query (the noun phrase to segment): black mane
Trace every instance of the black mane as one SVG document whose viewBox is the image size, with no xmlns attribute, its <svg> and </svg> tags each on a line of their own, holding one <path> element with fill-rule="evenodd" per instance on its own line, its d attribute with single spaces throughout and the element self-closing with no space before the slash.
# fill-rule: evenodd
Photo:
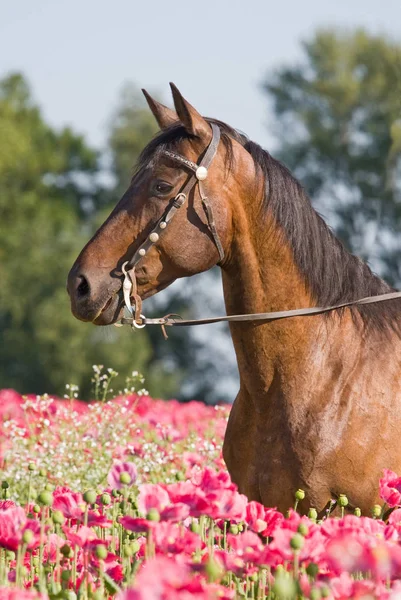
<svg viewBox="0 0 401 600">
<path fill-rule="evenodd" d="M 265 179 L 265 188 L 263 209 L 271 212 L 281 227 L 292 249 L 295 261 L 306 281 L 317 306 L 328 306 L 394 291 L 392 287 L 371 271 L 368 265 L 356 256 L 350 253 L 332 231 L 313 207 L 309 198 L 301 185 L 284 165 L 273 157 L 259 145 L 249 140 L 246 136 L 222 122 L 212 119 L 206 119 L 220 126 L 222 142 L 226 149 L 227 168 L 232 168 L 234 163 L 233 159 L 232 140 L 238 141 L 249 153 Z M 359 306 L 352 308 L 354 314 L 359 313 L 365 325 L 384 331 L 391 329 L 401 335 L 401 318 L 400 303 L 395 300 Z M 146 168 L 161 156 L 163 150 L 176 150 L 180 142 L 191 137 L 180 124 L 175 124 L 157 134 L 144 149 L 139 158 L 136 171 Z"/>
</svg>

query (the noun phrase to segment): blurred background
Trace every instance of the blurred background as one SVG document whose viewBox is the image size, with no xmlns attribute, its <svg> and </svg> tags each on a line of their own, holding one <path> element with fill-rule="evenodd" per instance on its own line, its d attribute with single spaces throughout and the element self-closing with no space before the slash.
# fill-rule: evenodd
<svg viewBox="0 0 401 600">
<path fill-rule="evenodd" d="M 401 9 L 400 0 L 348 0 L 329 3 L 316 0 L 273 2 L 266 0 L 206 0 L 196 4 L 185 1 L 87 0 L 52 1 L 10 0 L 2 3 L 0 14 L 0 387 L 12 387 L 21 392 L 63 394 L 66 382 L 80 385 L 80 396 L 89 399 L 92 364 L 101 364 L 116 369 L 124 379 L 134 368 L 143 372 L 151 395 L 168 398 L 233 401 L 238 387 L 235 359 L 227 326 L 172 330 L 166 343 L 157 327 L 133 333 L 127 328 L 98 328 L 77 321 L 71 316 L 65 286 L 66 276 L 77 254 L 126 189 L 138 154 L 157 129 L 138 89 L 143 87 L 169 105 L 168 82 L 173 81 L 202 114 L 222 120 L 246 133 L 289 166 L 308 191 L 314 204 L 350 249 L 370 262 L 371 267 L 396 286 L 401 286 Z M 209 273 L 178 282 L 144 305 L 147 316 L 176 312 L 189 317 L 225 313 L 218 269 Z"/>
</svg>

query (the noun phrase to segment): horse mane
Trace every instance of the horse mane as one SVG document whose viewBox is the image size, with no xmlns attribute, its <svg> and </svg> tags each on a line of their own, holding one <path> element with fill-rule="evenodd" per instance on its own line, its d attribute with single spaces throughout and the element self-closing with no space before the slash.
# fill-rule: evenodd
<svg viewBox="0 0 401 600">
<path fill-rule="evenodd" d="M 284 164 L 274 158 L 265 150 L 242 133 L 220 121 L 207 118 L 208 122 L 217 124 L 221 131 L 221 140 L 226 150 L 226 167 L 230 169 L 234 167 L 233 140 L 238 141 L 251 156 L 259 172 L 264 178 L 265 183 L 262 209 L 266 214 L 269 210 L 282 230 L 292 249 L 295 262 L 304 278 L 317 306 L 329 306 L 343 303 L 365 297 L 383 294 L 395 290 L 391 286 L 373 272 L 365 262 L 347 250 L 343 243 L 338 239 L 313 206 L 305 190 Z M 392 330 L 401 336 L 401 314 L 399 301 L 394 300 L 351 307 L 353 315 L 359 314 L 365 327 L 373 328 L 382 331 Z M 154 164 L 160 157 L 164 150 L 176 150 L 180 142 L 191 137 L 182 125 L 176 123 L 158 133 L 141 152 L 136 168 L 137 172 Z M 332 313 L 327 313 L 329 319 Z"/>
</svg>

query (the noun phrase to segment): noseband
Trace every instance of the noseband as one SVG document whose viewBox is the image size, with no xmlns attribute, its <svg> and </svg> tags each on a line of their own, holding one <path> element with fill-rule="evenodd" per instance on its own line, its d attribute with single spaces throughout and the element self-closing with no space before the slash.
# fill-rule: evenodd
<svg viewBox="0 0 401 600">
<path fill-rule="evenodd" d="M 224 251 L 216 228 L 212 209 L 204 189 L 204 182 L 208 175 L 208 170 L 217 152 L 220 139 L 220 128 L 216 125 L 211 123 L 212 133 L 212 139 L 201 161 L 197 164 L 178 154 L 165 150 L 164 155 L 192 171 L 193 173 L 169 205 L 152 230 L 143 244 L 137 249 L 130 259 L 122 265 L 122 271 L 124 275 L 123 288 L 123 293 L 125 305 L 132 317 L 132 325 L 137 328 L 141 328 L 146 325 L 141 321 L 146 318 L 141 314 L 142 301 L 137 292 L 135 269 L 138 263 L 159 240 L 161 234 L 167 227 L 178 210 L 185 204 L 191 191 L 198 185 L 200 196 L 206 215 L 210 232 L 219 253 L 220 261 L 224 260 Z M 134 305 L 131 305 L 131 298 L 134 298 Z"/>
</svg>

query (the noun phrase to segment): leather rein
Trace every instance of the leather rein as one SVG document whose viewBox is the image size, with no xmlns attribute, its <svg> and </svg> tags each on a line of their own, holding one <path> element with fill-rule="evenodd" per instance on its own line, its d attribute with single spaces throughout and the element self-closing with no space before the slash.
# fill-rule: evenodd
<svg viewBox="0 0 401 600">
<path fill-rule="evenodd" d="M 224 258 L 224 250 L 216 228 L 212 208 L 205 193 L 203 181 L 208 177 L 208 170 L 217 152 L 220 139 L 220 128 L 216 125 L 211 123 L 212 133 L 212 139 L 202 159 L 198 164 L 178 154 L 165 150 L 164 155 L 193 172 L 181 190 L 170 203 L 144 242 L 136 250 L 130 259 L 122 265 L 122 271 L 124 276 L 123 291 L 125 306 L 131 317 L 124 317 L 114 325 L 119 326 L 127 324 L 134 328 L 140 329 L 148 325 L 160 325 L 166 338 L 165 326 L 190 326 L 223 322 L 273 321 L 286 318 L 301 316 L 311 316 L 357 305 L 362 305 L 401 298 L 401 290 L 346 302 L 326 307 L 315 307 L 260 313 L 222 316 L 200 319 L 186 320 L 177 315 L 169 315 L 159 318 L 147 318 L 141 313 L 142 301 L 137 292 L 135 269 L 139 262 L 158 241 L 162 233 L 167 227 L 178 210 L 185 204 L 191 191 L 198 185 L 202 204 L 207 218 L 209 229 L 219 254 L 221 262 Z M 133 297 L 134 305 L 130 304 Z"/>
</svg>

